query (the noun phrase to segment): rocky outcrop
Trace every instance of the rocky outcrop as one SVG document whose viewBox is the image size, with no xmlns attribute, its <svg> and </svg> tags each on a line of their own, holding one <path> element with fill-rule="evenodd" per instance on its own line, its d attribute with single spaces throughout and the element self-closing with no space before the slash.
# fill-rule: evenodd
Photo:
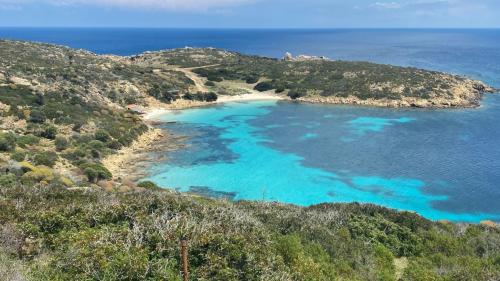
<svg viewBox="0 0 500 281">
<path fill-rule="evenodd" d="M 283 58 L 284 61 L 308 61 L 325 60 L 329 60 L 329 58 L 322 56 L 314 56 L 306 55 L 302 54 L 297 56 L 298 57 L 293 57 L 293 56 L 290 52 L 286 52 Z"/>
<path fill-rule="evenodd" d="M 421 98 L 400 96 L 402 97 L 399 99 L 390 99 L 386 98 L 380 99 L 369 98 L 365 99 L 350 95 L 346 97 L 332 96 L 310 95 L 296 99 L 299 101 L 313 103 L 338 104 L 372 106 L 397 108 L 402 107 L 433 108 L 464 108 L 479 107 L 484 93 L 494 93 L 496 90 L 479 81 L 471 80 L 468 79 L 453 86 L 451 90 L 452 96 L 450 97 L 445 97 L 436 95 L 427 99 Z"/>
</svg>

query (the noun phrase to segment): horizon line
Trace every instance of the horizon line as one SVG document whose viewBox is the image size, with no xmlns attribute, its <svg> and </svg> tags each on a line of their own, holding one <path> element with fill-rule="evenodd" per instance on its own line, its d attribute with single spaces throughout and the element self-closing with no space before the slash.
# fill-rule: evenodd
<svg viewBox="0 0 500 281">
<path fill-rule="evenodd" d="M 39 29 L 45 28 L 60 29 L 184 29 L 213 30 L 363 30 L 377 29 L 394 30 L 420 30 L 424 29 L 429 30 L 462 30 L 467 29 L 471 30 L 500 29 L 500 27 L 155 27 L 123 26 L 4 26 L 0 25 L 0 28 Z"/>
</svg>

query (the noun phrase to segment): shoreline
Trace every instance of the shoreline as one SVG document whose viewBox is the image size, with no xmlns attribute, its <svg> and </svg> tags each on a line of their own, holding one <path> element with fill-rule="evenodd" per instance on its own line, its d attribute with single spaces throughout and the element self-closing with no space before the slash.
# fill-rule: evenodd
<svg viewBox="0 0 500 281">
<path fill-rule="evenodd" d="M 218 100 L 214 102 L 204 102 L 183 100 L 179 100 L 170 104 L 166 104 L 155 101 L 150 103 L 144 109 L 144 114 L 141 119 L 148 125 L 149 130 L 143 134 L 129 146 L 121 149 L 116 153 L 105 158 L 102 162 L 104 166 L 108 168 L 113 175 L 113 179 L 129 179 L 133 181 L 137 181 L 147 176 L 147 168 L 160 159 L 154 159 L 154 152 L 166 152 L 175 150 L 183 147 L 185 138 L 186 137 L 174 135 L 165 130 L 157 127 L 163 122 L 160 118 L 162 115 L 175 113 L 177 111 L 186 109 L 206 107 L 231 102 L 240 102 L 270 100 L 278 101 L 283 100 L 287 100 L 294 101 L 289 99 L 285 96 L 267 92 L 238 95 L 227 95 L 219 96 Z M 482 104 L 480 103 L 467 106 L 463 104 L 458 105 L 428 104 L 416 104 L 412 106 L 408 101 L 369 100 L 360 100 L 356 98 L 349 97 L 345 98 L 330 98 L 305 97 L 296 99 L 295 102 L 317 104 L 345 105 L 387 108 L 419 108 L 426 109 L 477 108 Z"/>
<path fill-rule="evenodd" d="M 113 180 L 128 180 L 136 182 L 147 176 L 147 169 L 156 162 L 164 160 L 163 155 L 155 155 L 155 152 L 169 152 L 183 147 L 184 137 L 174 135 L 163 129 L 154 127 L 149 124 L 149 129 L 130 145 L 119 150 L 114 154 L 108 156 L 102 160 L 102 164 L 113 174 Z"/>
<path fill-rule="evenodd" d="M 144 109 L 145 113 L 143 116 L 143 120 L 147 122 L 161 122 L 159 116 L 177 111 L 186 109 L 204 107 L 231 102 L 259 101 L 268 100 L 272 100 L 276 101 L 283 100 L 287 99 L 283 96 L 267 93 L 252 93 L 254 94 L 234 95 L 227 95 L 219 96 L 218 100 L 214 102 L 203 102 L 193 101 L 179 100 L 171 104 L 162 104 L 160 105 L 156 104 L 148 107 Z"/>
<path fill-rule="evenodd" d="M 142 117 L 143 121 L 148 125 L 149 129 L 129 146 L 121 148 L 117 153 L 108 156 L 102 160 L 102 164 L 113 174 L 113 180 L 120 180 L 127 179 L 136 182 L 147 176 L 147 169 L 157 161 L 161 161 L 161 155 L 153 155 L 157 152 L 167 152 L 179 149 L 185 146 L 184 142 L 186 138 L 182 136 L 175 135 L 164 129 L 158 128 L 159 124 L 164 123 L 158 118 L 162 115 L 185 109 L 209 106 L 229 102 L 268 100 L 281 100 L 285 98 L 274 94 L 255 94 L 228 96 L 222 96 L 215 102 L 201 102 L 180 100 L 171 104 L 153 103 L 155 104 L 144 108 L 145 113 Z"/>
</svg>

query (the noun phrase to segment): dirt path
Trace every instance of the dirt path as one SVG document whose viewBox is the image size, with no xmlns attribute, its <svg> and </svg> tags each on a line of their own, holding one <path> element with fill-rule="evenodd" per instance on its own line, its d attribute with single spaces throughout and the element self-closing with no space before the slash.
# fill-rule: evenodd
<svg viewBox="0 0 500 281">
<path fill-rule="evenodd" d="M 205 81 L 199 76 L 195 73 L 190 70 L 192 69 L 182 68 L 177 68 L 173 70 L 175 70 L 183 73 L 190 79 L 194 82 L 194 90 L 197 92 L 207 92 L 209 91 L 207 87 L 203 84 L 205 84 Z"/>
</svg>

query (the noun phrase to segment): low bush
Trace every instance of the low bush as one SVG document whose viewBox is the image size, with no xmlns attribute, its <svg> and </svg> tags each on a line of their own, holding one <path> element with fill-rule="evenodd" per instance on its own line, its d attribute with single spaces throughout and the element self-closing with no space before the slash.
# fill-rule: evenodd
<svg viewBox="0 0 500 281">
<path fill-rule="evenodd" d="M 259 81 L 259 77 L 257 76 L 249 76 L 251 77 L 247 77 L 245 81 L 248 84 L 254 84 L 258 82 Z"/>
<path fill-rule="evenodd" d="M 224 79 L 219 76 L 213 75 L 211 74 L 207 76 L 207 79 L 212 82 L 222 82 L 223 80 Z"/>
<path fill-rule="evenodd" d="M 56 137 L 57 133 L 57 129 L 55 126 L 51 125 L 46 125 L 42 127 L 38 134 L 41 137 L 48 139 L 54 140 Z"/>
<path fill-rule="evenodd" d="M 290 92 L 286 95 L 289 97 L 293 100 L 298 99 L 298 98 L 306 96 L 307 92 L 303 90 L 299 90 L 296 89 L 289 91 Z"/>
<path fill-rule="evenodd" d="M 21 136 L 18 137 L 16 142 L 19 147 L 25 148 L 28 146 L 39 144 L 40 138 L 34 135 L 30 134 L 27 135 Z"/>
<path fill-rule="evenodd" d="M 33 162 L 37 165 L 41 165 L 49 167 L 53 167 L 55 164 L 58 158 L 57 154 L 53 152 L 39 152 L 41 153 L 37 153 L 34 155 Z"/>
<path fill-rule="evenodd" d="M 55 142 L 56 148 L 58 151 L 62 151 L 68 148 L 69 146 L 69 140 L 68 142 L 67 138 L 61 136 L 57 136 L 59 137 L 56 137 Z"/>
<path fill-rule="evenodd" d="M 16 135 L 15 135 L 12 133 L 0 133 L 0 151 L 2 151 L 6 152 L 15 149 L 16 145 Z"/>
<path fill-rule="evenodd" d="M 46 120 L 45 112 L 35 109 L 31 111 L 29 115 L 29 122 L 40 124 L 44 123 Z"/>
<path fill-rule="evenodd" d="M 260 82 L 253 88 L 256 90 L 260 92 L 268 91 L 273 89 L 274 87 L 274 85 L 270 82 Z"/>
<path fill-rule="evenodd" d="M 80 166 L 80 167 L 88 178 L 90 182 L 95 182 L 99 180 L 104 180 L 111 179 L 112 175 L 110 171 L 102 165 L 97 163 L 85 163 L 81 165 Z"/>
<path fill-rule="evenodd" d="M 143 181 L 139 183 L 138 182 L 137 186 L 140 187 L 150 190 L 161 190 L 161 188 L 153 182 L 149 181 Z"/>
<path fill-rule="evenodd" d="M 101 129 L 97 131 L 96 130 L 95 136 L 94 136 L 96 140 L 100 141 L 104 143 L 105 143 L 111 140 L 111 136 L 110 135 L 107 131 Z"/>
<path fill-rule="evenodd" d="M 21 162 L 25 160 L 27 153 L 24 151 L 15 151 L 17 152 L 13 152 L 10 156 L 11 159 L 17 161 L 17 162 Z"/>
</svg>

